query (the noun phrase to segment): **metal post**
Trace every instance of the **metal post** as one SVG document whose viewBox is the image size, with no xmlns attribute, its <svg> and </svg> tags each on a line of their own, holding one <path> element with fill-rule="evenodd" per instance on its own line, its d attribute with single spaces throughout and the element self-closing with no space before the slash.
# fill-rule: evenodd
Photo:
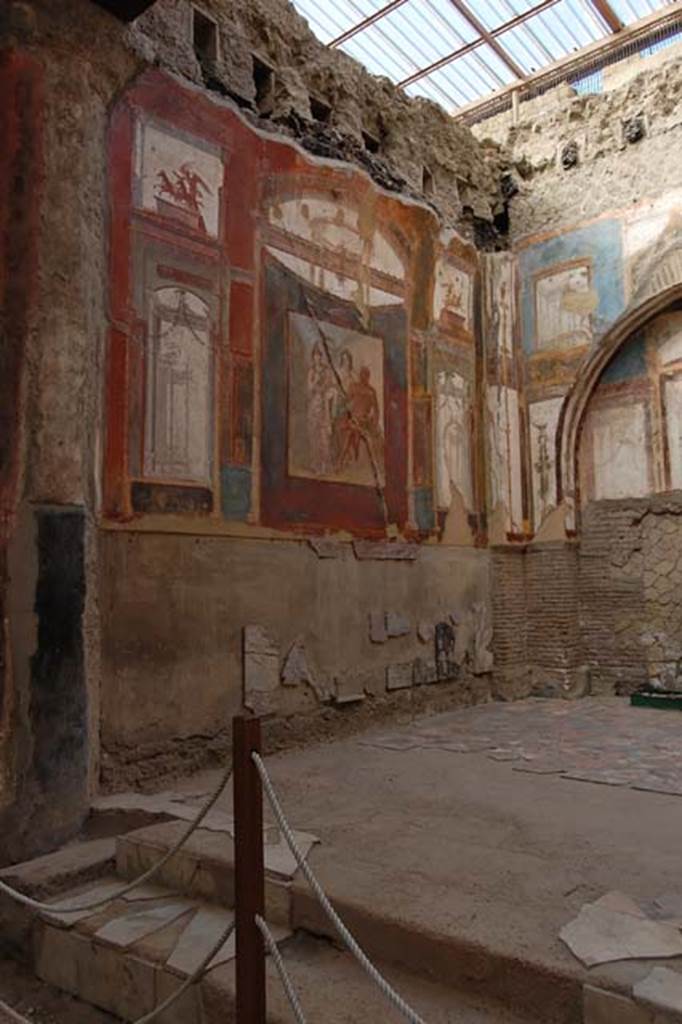
<svg viewBox="0 0 682 1024">
<path fill-rule="evenodd" d="M 254 717 L 238 716 L 233 719 L 233 766 L 235 842 L 236 990 L 236 1024 L 266 1024 L 265 951 L 263 937 L 255 922 L 256 915 L 264 916 L 264 866 L 262 789 L 260 777 L 251 757 L 252 752 L 261 753 L 260 719 Z"/>
</svg>

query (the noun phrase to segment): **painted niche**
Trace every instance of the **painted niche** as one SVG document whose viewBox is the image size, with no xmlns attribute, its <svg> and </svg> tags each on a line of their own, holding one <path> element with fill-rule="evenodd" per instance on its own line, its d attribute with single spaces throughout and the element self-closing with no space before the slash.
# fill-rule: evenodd
<svg viewBox="0 0 682 1024">
<path fill-rule="evenodd" d="M 672 311 L 658 317 L 623 344 L 603 372 L 589 402 L 582 431 L 580 451 L 580 486 L 583 501 L 635 497 L 682 488 L 682 311 Z"/>
</svg>

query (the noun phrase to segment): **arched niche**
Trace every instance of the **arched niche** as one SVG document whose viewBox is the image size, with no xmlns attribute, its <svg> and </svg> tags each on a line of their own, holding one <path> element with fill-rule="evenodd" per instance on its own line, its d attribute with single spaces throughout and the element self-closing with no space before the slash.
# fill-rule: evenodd
<svg viewBox="0 0 682 1024">
<path fill-rule="evenodd" d="M 557 439 L 557 488 L 560 504 L 564 511 L 566 532 L 570 535 L 575 534 L 579 526 L 581 499 L 581 438 L 589 407 L 604 373 L 613 363 L 619 353 L 662 315 L 682 306 L 682 245 L 669 250 L 655 261 L 640 265 L 640 282 L 626 311 L 599 340 L 587 357 L 574 384 L 566 397 L 559 419 Z M 651 490 L 662 490 L 661 481 L 653 481 Z"/>
</svg>

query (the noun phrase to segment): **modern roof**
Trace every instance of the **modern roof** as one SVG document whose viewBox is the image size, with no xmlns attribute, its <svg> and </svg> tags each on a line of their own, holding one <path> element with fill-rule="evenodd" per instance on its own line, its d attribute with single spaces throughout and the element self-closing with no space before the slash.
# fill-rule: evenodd
<svg viewBox="0 0 682 1024">
<path fill-rule="evenodd" d="M 425 96 L 454 113 L 517 83 L 521 83 L 571 55 L 621 34 L 627 35 L 630 27 L 651 16 L 681 7 L 677 0 L 389 0 L 293 0 L 295 8 L 307 19 L 312 30 L 324 44 L 342 49 L 375 74 L 385 76 L 413 96 Z"/>
</svg>

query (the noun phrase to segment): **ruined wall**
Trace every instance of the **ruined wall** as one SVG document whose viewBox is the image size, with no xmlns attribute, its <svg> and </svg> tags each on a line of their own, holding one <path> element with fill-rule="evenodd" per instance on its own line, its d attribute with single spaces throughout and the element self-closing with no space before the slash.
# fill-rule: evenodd
<svg viewBox="0 0 682 1024">
<path fill-rule="evenodd" d="M 511 149 L 519 191 L 510 202 L 511 253 L 486 257 L 486 262 L 511 261 L 518 312 L 513 315 L 513 345 L 506 374 L 514 390 L 513 409 L 499 388 L 489 412 L 490 447 L 505 453 L 510 471 L 504 505 L 505 529 L 491 527 L 492 540 L 529 545 L 520 559 L 500 548 L 495 557 L 495 587 L 512 596 L 523 579 L 522 604 L 527 621 L 521 640 L 508 638 L 504 597 L 495 601 L 495 648 L 502 677 L 526 664 L 532 673 L 550 666 L 557 685 L 564 679 L 569 692 L 582 692 L 588 670 L 596 688 L 625 691 L 655 672 L 637 645 L 626 642 L 618 654 L 612 649 L 624 626 L 612 622 L 610 553 L 596 541 L 603 515 L 619 515 L 605 499 L 623 499 L 627 522 L 628 499 L 679 489 L 678 320 L 675 303 L 682 272 L 678 223 L 682 201 L 679 170 L 673 156 L 681 126 L 674 99 L 682 84 L 679 63 L 669 59 L 602 96 L 574 97 L 558 91 L 553 102 L 534 101 L 521 107 L 521 122 L 504 136 Z M 613 352 L 611 337 L 627 321 L 635 326 L 619 340 L 617 350 L 591 388 L 572 451 L 562 449 L 576 399 L 602 351 Z M 646 562 L 628 568 L 628 593 L 643 593 Z M 486 276 L 493 303 L 484 323 L 494 325 L 504 304 Z M 494 453 L 489 459 L 488 510 L 496 490 Z M 575 537 L 578 541 L 577 562 L 558 554 Z M 610 640 L 599 645 L 605 615 L 609 620 Z M 639 314 L 653 300 L 663 314 Z M 637 549 L 637 531 L 622 542 Z M 546 601 L 534 603 L 533 593 L 543 593 Z M 609 538 L 608 516 L 603 521 L 604 538 Z M 499 124 L 490 126 L 500 141 Z M 486 325 L 488 345 L 494 331 Z"/>
<path fill-rule="evenodd" d="M 2 8 L 3 147 L 0 272 L 8 345 L 3 347 L 2 518 L 2 668 L 0 744 L 3 859 L 35 853 L 78 829 L 93 790 L 204 763 L 226 742 L 229 716 L 243 702 L 275 713 L 301 737 L 348 722 L 350 704 L 369 716 L 384 707 L 484 697 L 489 689 L 488 578 L 481 473 L 475 454 L 480 421 L 475 383 L 479 261 L 474 240 L 499 245 L 492 220 L 502 207 L 500 147 L 482 145 L 431 103 L 408 99 L 345 56 L 321 46 L 287 3 L 207 3 L 201 11 L 217 30 L 206 46 L 196 39 L 192 6 L 184 0 L 159 0 L 145 16 L 127 27 L 90 2 L 21 1 Z"/>
<path fill-rule="evenodd" d="M 129 28 L 125 42 L 148 63 L 158 63 L 219 94 L 233 98 L 262 128 L 297 138 L 305 148 L 317 155 L 345 160 L 362 166 L 380 185 L 425 199 L 442 215 L 445 224 L 456 225 L 467 234 L 490 238 L 493 216 L 504 208 L 499 183 L 505 159 L 498 145 L 479 144 L 467 128 L 456 123 L 441 107 L 427 100 L 409 98 L 387 79 L 373 76 L 344 52 L 321 45 L 305 21 L 286 0 L 206 0 L 199 9 L 216 23 L 216 41 L 210 52 L 197 53 L 193 44 L 192 7 L 186 0 L 159 0 Z"/>
<path fill-rule="evenodd" d="M 515 125 L 484 121 L 473 127 L 478 139 L 491 141 L 509 148 L 510 165 L 518 192 L 510 201 L 510 235 L 515 242 L 537 233 L 569 227 L 614 210 L 626 208 L 681 186 L 682 173 L 675 155 L 681 142 L 682 124 L 678 101 L 682 85 L 677 48 L 659 53 L 656 61 L 642 60 L 640 73 L 623 85 L 598 94 L 572 95 L 570 88 L 556 90 L 520 106 L 519 122 Z"/>
<path fill-rule="evenodd" d="M 224 743 L 230 712 L 241 706 L 288 715 L 320 714 L 324 706 L 383 700 L 393 691 L 486 671 L 487 568 L 478 488 L 475 317 L 480 262 L 474 248 L 452 231 L 445 232 L 430 209 L 382 191 L 356 169 L 321 164 L 290 144 L 258 132 L 236 112 L 159 72 L 146 72 L 116 102 L 110 126 L 111 308 L 103 510 L 105 534 L 100 541 L 103 614 L 102 750 L 111 779 L 146 770 L 134 761 L 194 758 L 198 737 Z M 198 678 L 202 679 L 202 699 L 185 708 Z M 289 658 L 302 665 L 299 680 L 287 678 Z M 459 544 L 438 560 L 437 547 Z"/>
</svg>

